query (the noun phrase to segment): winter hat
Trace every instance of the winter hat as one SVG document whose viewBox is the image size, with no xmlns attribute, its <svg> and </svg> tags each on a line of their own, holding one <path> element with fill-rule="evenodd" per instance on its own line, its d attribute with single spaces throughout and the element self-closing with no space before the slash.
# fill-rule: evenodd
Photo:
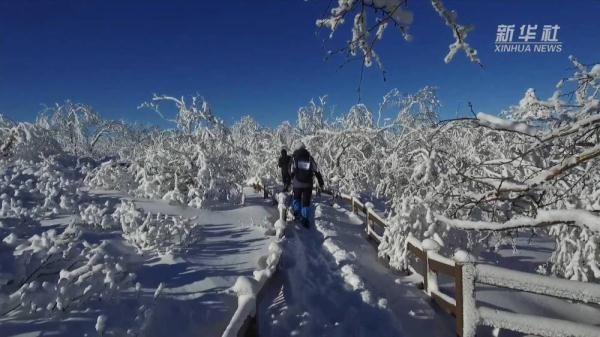
<svg viewBox="0 0 600 337">
<path fill-rule="evenodd" d="M 294 150 L 296 151 L 301 149 L 305 149 L 306 148 L 305 144 L 301 141 L 297 141 L 296 143 L 295 141 Z"/>
</svg>

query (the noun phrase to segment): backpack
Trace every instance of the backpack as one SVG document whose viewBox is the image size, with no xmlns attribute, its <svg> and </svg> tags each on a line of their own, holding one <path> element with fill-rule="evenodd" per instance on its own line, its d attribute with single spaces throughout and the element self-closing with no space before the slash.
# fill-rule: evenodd
<svg viewBox="0 0 600 337">
<path fill-rule="evenodd" d="M 311 164 L 312 160 L 309 152 L 305 149 L 299 149 L 294 154 L 294 177 L 300 182 L 305 183 L 312 184 L 314 172 Z"/>
</svg>

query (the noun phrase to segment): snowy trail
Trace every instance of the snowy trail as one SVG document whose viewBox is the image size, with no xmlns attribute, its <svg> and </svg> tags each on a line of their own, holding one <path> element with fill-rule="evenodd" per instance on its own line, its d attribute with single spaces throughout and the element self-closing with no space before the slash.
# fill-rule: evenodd
<svg viewBox="0 0 600 337">
<path fill-rule="evenodd" d="M 259 333 L 261 337 L 276 336 L 396 336 L 454 336 L 454 325 L 452 317 L 439 311 L 430 305 L 425 295 L 413 285 L 413 279 L 392 272 L 378 261 L 376 250 L 365 238 L 361 221 L 349 211 L 337 205 L 328 206 L 330 199 L 323 198 L 315 211 L 315 226 L 307 230 L 296 225 L 288 229 L 288 237 L 276 286 L 272 287 L 259 305 Z"/>
</svg>

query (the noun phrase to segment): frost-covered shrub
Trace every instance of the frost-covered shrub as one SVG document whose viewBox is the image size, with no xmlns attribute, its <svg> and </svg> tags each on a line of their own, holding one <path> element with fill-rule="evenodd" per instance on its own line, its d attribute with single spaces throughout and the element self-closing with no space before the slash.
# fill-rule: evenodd
<svg viewBox="0 0 600 337">
<path fill-rule="evenodd" d="M 117 258 L 111 256 L 105 251 L 106 242 L 96 245 L 79 240 L 79 231 L 70 225 L 63 233 L 58 234 L 56 230 L 50 230 L 26 239 L 18 239 L 14 234 L 4 239 L 4 244 L 14 248 L 13 255 L 14 259 L 11 264 L 14 268 L 11 279 L 0 290 L 2 297 L 0 301 L 0 315 L 49 314 L 69 311 L 93 299 L 107 299 L 115 293 L 127 286 L 133 278 L 133 274 L 127 273 Z"/>
<path fill-rule="evenodd" d="M 189 246 L 191 242 L 193 225 L 190 220 L 180 217 L 161 215 L 160 213 L 154 214 L 149 213 L 140 225 L 136 227 L 131 226 L 123 229 L 123 235 L 126 240 L 135 246 L 141 251 L 155 251 L 162 255 L 167 254 L 176 255 Z"/>
<path fill-rule="evenodd" d="M 385 231 L 379 249 L 379 255 L 390 257 L 390 265 L 400 269 L 406 269 L 406 240 L 409 235 L 421 240 L 428 238 L 433 239 L 444 247 L 443 238 L 449 234 L 447 226 L 440 226 L 436 221 L 433 213 L 446 211 L 448 200 L 441 192 L 451 188 L 452 180 L 447 180 L 448 169 L 440 159 L 438 151 L 430 151 L 417 147 L 420 139 L 416 137 L 405 142 L 407 152 L 390 156 L 385 164 L 390 168 L 385 172 L 389 176 L 377 187 L 390 198 L 393 211 L 388 220 L 389 227 Z M 421 130 L 418 134 L 428 133 L 428 130 Z M 393 182 L 386 185 L 385 181 Z M 431 187 L 435 185 L 438 190 Z"/>
<path fill-rule="evenodd" d="M 277 165 L 277 159 L 282 148 L 287 148 L 288 144 L 284 138 L 291 139 L 288 134 L 274 132 L 270 129 L 261 126 L 251 117 L 245 116 L 231 128 L 231 133 L 232 139 L 236 145 L 241 156 L 243 163 L 240 167 L 243 171 L 246 178 L 250 178 L 261 182 L 264 186 L 268 186 L 274 183 L 279 174 L 279 169 Z"/>
<path fill-rule="evenodd" d="M 13 275 L 11 283 L 11 287 L 19 288 L 24 284 L 36 278 L 41 274 L 51 274 L 58 273 L 65 265 L 69 265 L 77 258 L 79 251 L 76 246 L 72 243 L 77 240 L 80 234 L 74 227 L 67 227 L 69 228 L 59 235 L 56 230 L 49 230 L 40 234 L 36 234 L 23 240 L 13 233 L 5 238 L 3 242 L 8 245 L 14 248 Z"/>
<path fill-rule="evenodd" d="M 126 126 L 122 122 L 103 119 L 98 112 L 91 107 L 85 104 L 66 101 L 66 102 L 47 107 L 39 116 L 35 124 L 40 128 L 46 130 L 65 152 L 71 153 L 76 156 L 99 156 L 113 155 L 118 151 L 119 144 L 111 141 L 113 138 L 122 139 L 126 131 Z"/>
<path fill-rule="evenodd" d="M 136 208 L 134 203 L 130 201 L 123 201 L 117 208 L 113 215 L 121 224 L 123 232 L 123 237 L 132 245 L 137 248 L 140 253 L 151 252 L 161 255 L 176 255 L 182 252 L 198 239 L 193 232 L 194 223 L 193 219 L 189 219 L 179 216 L 173 216 L 149 213 L 145 214 Z"/>
<path fill-rule="evenodd" d="M 91 107 L 84 104 L 68 101 L 45 108 L 39 115 L 34 123 L 21 122 L 17 123 L 9 120 L 0 115 L 0 161 L 22 160 L 31 161 L 38 161 L 46 157 L 67 154 L 79 157 L 83 156 L 97 158 L 128 153 L 133 144 L 138 144 L 140 140 L 139 131 L 145 132 L 134 126 L 130 126 L 122 122 L 104 119 Z"/>
<path fill-rule="evenodd" d="M 182 136 L 174 134 L 165 134 L 156 138 L 135 163 L 136 173 L 135 178 L 137 186 L 133 193 L 143 197 L 168 200 L 172 202 L 197 207 L 203 206 L 205 202 L 218 201 L 238 201 L 241 196 L 241 187 L 240 182 L 244 180 L 244 163 L 236 160 L 235 153 L 229 145 L 220 141 L 207 139 L 203 136 Z"/>
<path fill-rule="evenodd" d="M 600 234 L 592 232 L 588 230 L 575 227 L 568 227 L 565 225 L 555 225 L 550 228 L 549 234 L 556 238 L 556 247 L 546 265 L 540 266 L 539 272 L 546 274 L 560 275 L 571 280 L 588 282 L 591 279 L 600 280 L 600 251 L 598 247 L 600 244 Z"/>
<path fill-rule="evenodd" d="M 26 122 L 16 123 L 6 120 L 0 115 L 2 122 L 0 128 L 0 159 L 4 161 L 16 159 L 28 161 L 37 161 L 46 156 L 57 155 L 61 153 L 61 148 L 49 132 L 45 129 L 35 124 L 27 123 Z"/>
<path fill-rule="evenodd" d="M 191 104 L 187 104 L 183 98 L 179 99 L 167 96 L 155 96 L 152 101 L 143 105 L 159 112 L 160 104 L 165 101 L 174 102 L 179 111 L 176 120 L 177 130 L 158 131 L 148 134 L 142 143 L 134 145 L 135 149 L 124 167 L 114 162 L 105 164 L 88 174 L 85 180 L 90 186 L 95 187 L 116 189 L 142 197 L 167 200 L 173 203 L 197 207 L 201 207 L 213 201 L 232 201 L 239 202 L 242 192 L 240 183 L 244 180 L 247 166 L 240 148 L 236 147 L 232 139 L 230 130 L 224 126 L 222 121 L 213 114 L 207 103 L 197 97 L 193 97 Z"/>
<path fill-rule="evenodd" d="M 89 204 L 87 205 L 79 205 L 79 222 L 85 226 L 95 228 L 102 229 L 106 230 L 116 228 L 118 224 L 110 213 L 110 208 L 106 205 L 106 207 L 102 207 L 96 204 Z"/>
<path fill-rule="evenodd" d="M 113 160 L 108 161 L 103 163 L 95 169 L 87 172 L 84 182 L 89 186 L 93 188 L 99 188 L 109 190 L 116 190 L 128 192 L 135 187 L 135 182 L 131 167 L 128 163 L 122 162 L 117 162 Z"/>
<path fill-rule="evenodd" d="M 139 221 L 143 219 L 143 214 L 141 210 L 136 208 L 134 201 L 123 200 L 115 209 L 112 215 L 115 221 L 119 223 L 123 228 L 127 228 L 134 227 L 138 226 Z"/>
<path fill-rule="evenodd" d="M 74 168 L 64 166 L 54 157 L 48 157 L 39 162 L 28 162 L 21 160 L 17 160 L 13 163 L 5 166 L 0 179 L 0 197 L 1 201 L 0 216 L 9 217 L 17 217 L 28 216 L 34 218 L 38 216 L 62 213 L 73 213 L 75 204 L 80 200 L 82 194 L 79 188 L 81 183 Z"/>
</svg>

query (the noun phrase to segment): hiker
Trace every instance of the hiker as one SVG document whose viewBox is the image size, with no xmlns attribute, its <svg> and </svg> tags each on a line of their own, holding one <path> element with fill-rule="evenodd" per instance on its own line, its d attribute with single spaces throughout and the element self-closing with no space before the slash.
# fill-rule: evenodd
<svg viewBox="0 0 600 337">
<path fill-rule="evenodd" d="M 281 153 L 281 155 L 278 160 L 278 167 L 280 167 L 281 171 L 282 179 L 284 186 L 283 190 L 284 192 L 288 192 L 291 182 L 291 176 L 290 171 L 292 160 L 291 156 L 288 155 L 286 150 L 282 148 Z"/>
<path fill-rule="evenodd" d="M 310 223 L 311 207 L 311 201 L 313 185 L 313 178 L 315 175 L 322 190 L 324 185 L 322 176 L 314 160 L 306 148 L 304 144 L 300 142 L 297 145 L 293 154 L 292 171 L 292 177 L 293 199 L 292 206 L 295 217 L 300 218 L 304 227 L 308 228 Z"/>
</svg>

